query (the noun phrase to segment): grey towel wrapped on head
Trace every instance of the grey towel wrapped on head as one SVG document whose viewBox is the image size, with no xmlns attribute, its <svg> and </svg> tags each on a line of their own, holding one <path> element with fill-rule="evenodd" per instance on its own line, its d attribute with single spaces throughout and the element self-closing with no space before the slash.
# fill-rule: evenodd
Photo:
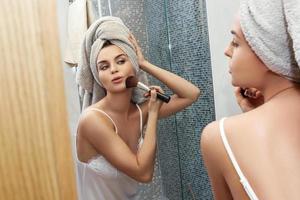
<svg viewBox="0 0 300 200">
<path fill-rule="evenodd" d="M 121 19 L 116 17 L 106 16 L 108 17 L 103 17 L 94 22 L 89 28 L 86 33 L 81 47 L 81 51 L 80 58 L 78 64 L 78 70 L 76 74 L 76 81 L 79 86 L 79 94 L 82 100 L 82 110 L 83 110 L 90 105 L 98 101 L 105 96 L 105 91 L 99 79 L 98 73 L 96 65 L 97 57 L 105 42 L 108 41 L 122 49 L 128 57 L 132 64 L 137 76 L 140 81 L 147 83 L 147 78 L 144 72 L 140 70 L 138 65 L 137 58 L 135 50 L 133 46 L 129 40 L 130 31 L 123 23 Z M 134 88 L 132 100 L 137 103 L 139 103 L 144 100 L 142 92 Z"/>
<path fill-rule="evenodd" d="M 290 80 L 300 83 L 300 0 L 241 0 L 240 13 L 241 27 L 247 41 L 256 54 L 266 65 L 269 69 L 276 73 L 281 75 Z"/>
</svg>

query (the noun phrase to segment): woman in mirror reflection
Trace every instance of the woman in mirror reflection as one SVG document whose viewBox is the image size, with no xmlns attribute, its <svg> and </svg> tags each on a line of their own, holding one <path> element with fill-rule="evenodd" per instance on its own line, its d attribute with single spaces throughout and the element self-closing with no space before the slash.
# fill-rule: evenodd
<svg viewBox="0 0 300 200">
<path fill-rule="evenodd" d="M 115 17 L 102 17 L 91 25 L 86 34 L 83 42 L 80 62 L 78 67 L 77 82 L 80 87 L 80 93 L 83 98 L 83 110 L 78 124 L 76 144 L 77 150 L 77 165 L 79 174 L 79 186 L 81 199 L 88 200 L 125 200 L 138 199 L 138 182 L 146 183 L 152 181 L 155 160 L 157 135 L 156 131 L 158 119 L 170 116 L 190 105 L 197 100 L 200 92 L 198 88 L 188 81 L 168 71 L 149 63 L 144 57 L 141 50 L 134 37 L 120 19 Z M 135 76 L 141 81 L 145 80 L 144 72 L 150 74 L 168 87 L 174 93 L 169 103 L 162 103 L 157 97 L 157 91 L 164 93 L 159 86 L 151 86 L 151 92 L 144 94 L 136 89 L 126 88 L 126 77 Z"/>
<path fill-rule="evenodd" d="M 237 87 L 236 96 L 238 102 L 244 113 L 214 122 L 210 123 L 203 131 L 201 139 L 201 149 L 210 179 L 215 199 L 222 200 L 232 199 L 293 200 L 299 199 L 300 195 L 300 84 L 300 1 L 296 0 L 241 0 L 239 14 L 236 18 L 231 31 L 233 39 L 225 51 L 225 55 L 229 58 L 229 70 L 232 80 L 232 85 Z M 246 92 L 241 93 L 246 88 Z"/>
</svg>

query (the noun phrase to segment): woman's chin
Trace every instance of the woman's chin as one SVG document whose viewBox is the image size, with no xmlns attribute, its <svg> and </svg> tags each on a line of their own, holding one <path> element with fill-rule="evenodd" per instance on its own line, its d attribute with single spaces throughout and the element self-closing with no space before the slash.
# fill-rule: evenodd
<svg viewBox="0 0 300 200">
<path fill-rule="evenodd" d="M 238 87 L 238 85 L 232 78 L 231 82 L 232 86 L 237 87 Z"/>
<path fill-rule="evenodd" d="M 124 86 L 121 86 L 117 87 L 111 88 L 111 92 L 114 93 L 122 93 L 128 91 L 129 89 Z"/>
</svg>

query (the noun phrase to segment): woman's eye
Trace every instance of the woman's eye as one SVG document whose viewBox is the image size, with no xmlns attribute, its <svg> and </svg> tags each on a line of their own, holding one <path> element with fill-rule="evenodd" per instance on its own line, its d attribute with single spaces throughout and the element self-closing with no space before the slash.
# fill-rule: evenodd
<svg viewBox="0 0 300 200">
<path fill-rule="evenodd" d="M 100 68 L 98 69 L 102 70 L 106 70 L 108 67 L 108 65 L 102 65 L 98 67 Z"/>
<path fill-rule="evenodd" d="M 117 63 L 118 64 L 120 65 L 125 63 L 125 60 L 118 60 Z"/>
<path fill-rule="evenodd" d="M 234 47 L 238 47 L 238 43 L 237 43 L 233 40 L 231 43 L 232 46 Z"/>
</svg>

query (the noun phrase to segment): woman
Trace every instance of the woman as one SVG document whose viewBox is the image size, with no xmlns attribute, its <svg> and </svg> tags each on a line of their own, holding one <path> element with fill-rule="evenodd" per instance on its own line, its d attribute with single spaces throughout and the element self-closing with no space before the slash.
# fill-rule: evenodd
<svg viewBox="0 0 300 200">
<path fill-rule="evenodd" d="M 105 96 L 86 108 L 83 112 L 79 121 L 77 137 L 77 150 L 80 184 L 80 191 L 82 199 L 89 200 L 107 199 L 111 200 L 128 199 L 136 199 L 138 182 L 146 183 L 151 181 L 153 175 L 156 145 L 156 135 L 157 119 L 167 117 L 183 109 L 196 101 L 199 95 L 199 89 L 188 81 L 174 74 L 149 63 L 143 56 L 141 50 L 136 41 L 119 19 L 114 17 L 103 18 L 95 22 L 97 29 L 91 38 L 99 37 L 93 42 L 86 41 L 82 47 L 90 46 L 88 44 L 94 45 L 90 54 L 96 51 L 96 56 L 91 56 L 90 65 L 94 78 L 98 80 L 99 86 L 105 89 Z M 156 91 L 163 92 L 160 87 L 152 86 L 151 93 L 145 95 L 151 98 L 140 104 L 133 103 L 132 99 L 133 95 L 133 89 L 126 88 L 125 81 L 128 76 L 137 76 L 140 69 L 150 74 L 159 80 L 171 89 L 175 94 L 171 96 L 170 103 L 164 104 L 156 98 Z M 147 123 L 144 139 L 142 135 L 143 128 Z M 89 34 L 94 31 L 88 31 L 86 39 L 90 38 Z M 95 30 L 95 24 L 90 28 Z"/>
<path fill-rule="evenodd" d="M 201 149 L 211 182 L 215 199 L 261 199 L 266 200 L 299 199 L 300 195 L 300 102 L 300 72 L 299 68 L 300 62 L 299 41 L 300 37 L 299 26 L 300 22 L 299 5 L 298 1 L 264 0 L 266 1 L 249 0 L 241 2 L 240 14 L 236 19 L 232 29 L 233 39 L 224 54 L 230 58 L 229 69 L 232 79 L 232 85 L 238 87 L 236 94 L 238 102 L 245 113 L 210 123 L 203 131 L 201 139 Z M 244 88 L 256 88 L 246 92 L 240 93 Z"/>
</svg>

